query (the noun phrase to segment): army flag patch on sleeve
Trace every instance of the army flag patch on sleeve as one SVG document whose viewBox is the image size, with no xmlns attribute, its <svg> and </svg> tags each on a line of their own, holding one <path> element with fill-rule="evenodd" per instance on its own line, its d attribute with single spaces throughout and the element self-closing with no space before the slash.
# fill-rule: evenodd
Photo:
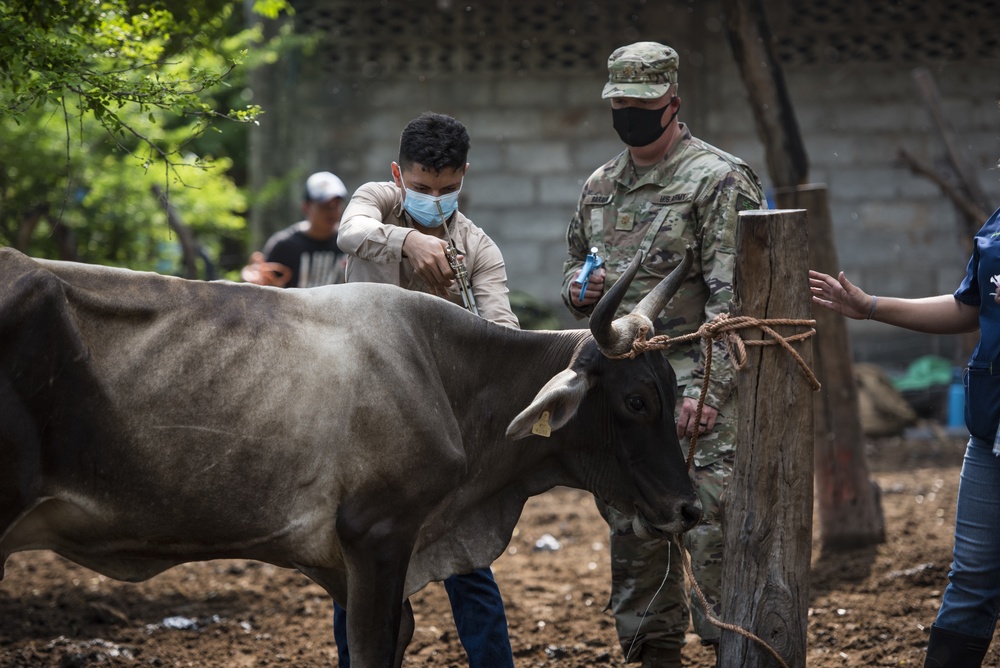
<svg viewBox="0 0 1000 668">
<path fill-rule="evenodd" d="M 758 202 L 742 193 L 738 193 L 736 203 L 736 211 L 743 211 L 754 210 L 759 208 Z"/>
</svg>

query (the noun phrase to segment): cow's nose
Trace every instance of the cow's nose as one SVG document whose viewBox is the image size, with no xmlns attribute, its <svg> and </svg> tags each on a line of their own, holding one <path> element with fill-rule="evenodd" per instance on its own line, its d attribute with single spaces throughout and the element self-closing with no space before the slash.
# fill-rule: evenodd
<svg viewBox="0 0 1000 668">
<path fill-rule="evenodd" d="M 689 530 L 698 524 L 703 514 L 703 510 L 700 500 L 696 498 L 693 503 L 682 503 L 680 513 L 685 531 Z"/>
</svg>

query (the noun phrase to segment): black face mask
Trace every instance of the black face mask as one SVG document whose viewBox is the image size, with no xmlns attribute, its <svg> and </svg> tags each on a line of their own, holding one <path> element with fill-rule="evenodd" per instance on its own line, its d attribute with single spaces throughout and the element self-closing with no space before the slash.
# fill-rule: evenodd
<svg viewBox="0 0 1000 668">
<path fill-rule="evenodd" d="M 658 109 L 645 109 L 633 107 L 612 108 L 613 126 L 621 139 L 627 146 L 638 147 L 646 146 L 657 140 L 676 117 L 677 110 L 672 115 L 665 126 L 661 126 L 660 121 L 665 110 L 669 107 L 673 99 L 664 106 Z"/>
</svg>

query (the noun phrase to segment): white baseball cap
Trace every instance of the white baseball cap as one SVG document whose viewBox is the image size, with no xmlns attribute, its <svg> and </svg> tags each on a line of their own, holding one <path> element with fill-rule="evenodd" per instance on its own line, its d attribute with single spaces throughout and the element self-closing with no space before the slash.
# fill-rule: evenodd
<svg viewBox="0 0 1000 668">
<path fill-rule="evenodd" d="M 324 171 L 315 173 L 308 177 L 306 184 L 306 199 L 310 201 L 324 203 L 336 198 L 347 198 L 348 192 L 342 180 L 332 173 L 327 171 Z"/>
</svg>

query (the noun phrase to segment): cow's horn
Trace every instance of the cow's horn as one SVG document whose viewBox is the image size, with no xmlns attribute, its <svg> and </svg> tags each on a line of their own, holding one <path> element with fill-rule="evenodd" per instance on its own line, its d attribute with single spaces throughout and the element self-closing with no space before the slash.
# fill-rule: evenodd
<svg viewBox="0 0 1000 668">
<path fill-rule="evenodd" d="M 688 274 L 693 263 L 693 252 L 689 246 L 685 250 L 685 256 L 681 263 L 664 279 L 642 299 L 632 312 L 645 316 L 651 321 L 655 320 L 673 297 Z"/>
<path fill-rule="evenodd" d="M 693 251 L 688 246 L 683 261 L 646 296 L 640 302 L 630 314 L 644 316 L 637 318 L 627 316 L 616 320 L 614 316 L 629 287 L 637 272 L 642 260 L 642 251 L 637 252 L 632 261 L 616 283 L 602 298 L 595 307 L 590 323 L 590 328 L 596 342 L 603 352 L 610 355 L 622 354 L 629 351 L 641 325 L 653 322 L 677 291 L 688 273 L 693 262 Z"/>
<path fill-rule="evenodd" d="M 618 354 L 625 352 L 630 349 L 635 333 L 630 331 L 620 331 L 622 328 L 616 327 L 615 314 L 641 263 L 643 255 L 641 249 L 636 254 L 631 262 L 613 287 L 606 292 L 594 308 L 590 322 L 590 329 L 598 345 L 605 353 Z"/>
</svg>

